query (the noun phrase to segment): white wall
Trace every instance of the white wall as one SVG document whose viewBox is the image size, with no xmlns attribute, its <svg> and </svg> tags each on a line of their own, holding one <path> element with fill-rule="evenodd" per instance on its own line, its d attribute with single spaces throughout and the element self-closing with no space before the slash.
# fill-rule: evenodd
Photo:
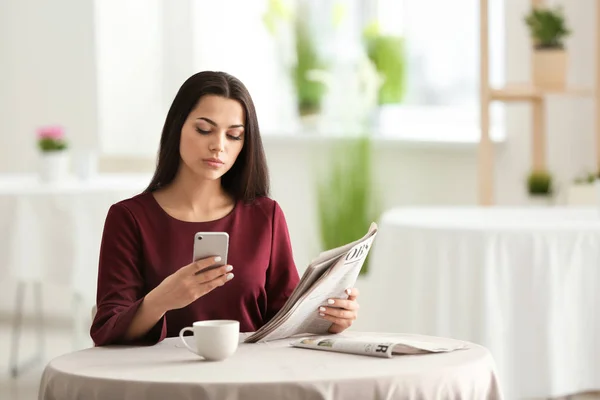
<svg viewBox="0 0 600 400">
<path fill-rule="evenodd" d="M 93 8 L 90 1 L 64 0 L 52 2 L 52 6 L 38 0 L 0 2 L 0 82 L 3 86 L 0 95 L 0 172 L 31 170 L 35 159 L 35 153 L 31 136 L 35 125 L 53 120 L 68 123 L 74 139 L 80 143 L 97 144 L 94 50 L 92 34 Z M 376 149 L 377 180 L 385 190 L 384 205 L 388 207 L 406 204 L 476 204 L 476 146 L 414 146 L 398 143 L 380 143 Z M 328 141 L 315 138 L 306 140 L 264 137 L 272 176 L 273 195 L 281 204 L 287 216 L 297 262 L 301 269 L 318 250 L 312 171 L 315 157 L 320 160 L 326 159 L 330 146 L 336 146 L 335 138 Z M 594 164 L 593 103 L 588 99 L 555 97 L 548 102 L 548 146 L 549 163 L 562 183 L 566 183 L 584 168 L 592 169 Z M 507 142 L 496 146 L 496 196 L 498 204 L 523 204 L 526 200 L 523 181 L 530 165 L 530 116 L 527 105 L 510 105 L 507 111 Z M 592 84 L 596 42 L 594 36 L 594 14 L 595 0 L 580 0 L 566 3 L 567 17 L 576 31 L 568 43 L 571 53 L 570 80 L 584 85 Z M 511 81 L 523 81 L 529 78 L 528 40 L 521 18 L 527 9 L 527 3 L 519 0 L 506 0 L 507 34 L 507 53 L 506 74 Z M 68 316 L 69 298 L 57 288 L 49 288 L 46 295 L 53 312 Z M 9 310 L 13 303 L 11 282 L 1 282 L 0 287 L 0 312 Z M 178 50 L 170 49 L 179 57 L 186 57 L 185 47 Z M 167 91 L 175 90 L 176 83 L 163 81 Z M 167 18 L 175 18 L 186 10 L 180 9 Z M 186 75 L 186 69 L 179 69 L 179 74 Z"/>
<path fill-rule="evenodd" d="M 119 153 L 123 148 L 136 149 L 141 152 L 150 153 L 156 147 L 166 112 L 163 102 L 163 42 L 162 37 L 163 27 L 161 13 L 161 0 L 102 0 L 95 1 L 94 18 L 96 26 L 99 133 L 101 148 L 103 152 Z"/>
<path fill-rule="evenodd" d="M 93 10 L 91 0 L 56 0 L 51 2 L 36 0 L 0 1 L 0 99 L 0 171 L 34 171 L 36 161 L 35 128 L 40 125 L 58 123 L 66 125 L 75 148 L 95 148 L 97 143 L 96 77 L 95 68 Z"/>
</svg>

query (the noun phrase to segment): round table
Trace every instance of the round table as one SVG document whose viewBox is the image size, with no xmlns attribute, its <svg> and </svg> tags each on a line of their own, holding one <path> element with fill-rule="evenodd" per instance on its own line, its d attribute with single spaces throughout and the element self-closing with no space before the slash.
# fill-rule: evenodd
<svg viewBox="0 0 600 400">
<path fill-rule="evenodd" d="M 414 208 L 393 208 L 380 218 L 378 237 L 372 249 L 370 274 L 359 282 L 361 311 L 355 328 L 397 332 L 409 332 L 462 339 L 481 344 L 490 350 L 498 366 L 498 374 L 507 398 L 547 398 L 600 389 L 600 312 L 600 211 L 594 208 L 544 207 L 535 208 L 486 207 Z"/>
<path fill-rule="evenodd" d="M 252 344 L 241 343 L 233 356 L 221 362 L 208 362 L 185 349 L 178 338 L 169 338 L 154 346 L 142 347 L 115 346 L 91 348 L 61 356 L 51 361 L 43 373 L 39 396 L 39 400 L 98 399 L 231 399 L 362 399 L 401 399 L 405 400 L 462 399 L 492 400 L 501 398 L 495 374 L 493 359 L 484 347 L 468 343 L 468 349 L 446 353 L 406 356 L 395 356 L 390 359 L 290 347 L 291 339 Z M 344 336 L 357 336 L 360 332 L 347 332 Z"/>
</svg>

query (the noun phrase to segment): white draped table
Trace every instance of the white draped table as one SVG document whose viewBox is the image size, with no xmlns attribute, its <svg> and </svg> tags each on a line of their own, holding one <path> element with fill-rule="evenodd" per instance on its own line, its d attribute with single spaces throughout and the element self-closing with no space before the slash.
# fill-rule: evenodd
<svg viewBox="0 0 600 400">
<path fill-rule="evenodd" d="M 596 208 L 401 208 L 390 210 L 381 217 L 379 233 L 372 251 L 370 273 L 361 283 L 361 309 L 357 327 L 393 332 L 408 332 L 456 338 L 481 344 L 490 350 L 498 366 L 499 376 L 506 398 L 544 398 L 600 389 L 600 214 Z"/>
<path fill-rule="evenodd" d="M 156 345 L 145 347 L 117 346 L 92 348 L 61 356 L 51 361 L 46 368 L 42 377 L 39 394 L 39 400 L 102 399 L 154 399 L 187 400 L 218 399 L 276 399 L 329 400 L 346 399 L 377 400 L 420 400 L 461 399 L 498 400 L 502 398 L 497 381 L 494 362 L 486 348 L 470 343 L 467 349 L 446 353 L 405 356 L 395 356 L 391 359 L 291 347 L 288 339 L 264 343 L 241 343 L 236 353 L 224 361 L 208 362 L 185 349 L 178 338 L 170 338 Z M 361 333 L 347 333 L 346 337 Z M 431 339 L 419 335 L 420 340 Z"/>
<path fill-rule="evenodd" d="M 41 183 L 37 176 L 33 175 L 0 175 L 0 251 L 0 274 L 3 278 L 10 277 L 18 282 L 16 313 L 18 324 L 26 284 L 36 284 L 39 303 L 39 288 L 44 282 L 62 285 L 87 306 L 95 304 L 95 293 L 100 242 L 107 211 L 112 204 L 143 191 L 150 181 L 150 175 L 101 175 L 85 180 L 71 179 L 56 183 Z M 17 373 L 13 362 L 13 374 Z"/>
</svg>

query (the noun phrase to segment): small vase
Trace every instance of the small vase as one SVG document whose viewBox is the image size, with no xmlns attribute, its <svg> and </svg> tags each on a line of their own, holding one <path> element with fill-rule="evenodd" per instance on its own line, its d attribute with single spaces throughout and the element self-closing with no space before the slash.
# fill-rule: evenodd
<svg viewBox="0 0 600 400">
<path fill-rule="evenodd" d="M 322 123 L 322 117 L 320 113 L 309 113 L 300 115 L 300 120 L 302 132 L 304 134 L 312 134 L 319 133 Z"/>
<path fill-rule="evenodd" d="M 576 184 L 571 184 L 568 189 L 567 194 L 567 199 L 566 203 L 571 206 L 589 206 L 599 204 L 600 206 L 600 191 L 598 183 L 593 184 L 589 183 L 580 183 Z"/>
<path fill-rule="evenodd" d="M 554 201 L 553 197 L 550 195 L 534 195 L 530 194 L 529 197 L 529 204 L 534 207 L 548 207 L 553 205 Z"/>
<path fill-rule="evenodd" d="M 44 182 L 57 182 L 66 179 L 68 175 L 69 161 L 68 153 L 65 151 L 49 151 L 40 153 L 38 169 L 40 180 Z"/>
<path fill-rule="evenodd" d="M 567 64 L 567 54 L 565 50 L 561 49 L 536 49 L 533 53 L 533 78 L 534 84 L 537 88 L 549 90 L 564 90 L 566 86 Z"/>
<path fill-rule="evenodd" d="M 81 180 L 88 180 L 96 176 L 97 172 L 98 157 L 96 153 L 92 151 L 78 151 L 73 154 L 72 159 L 73 173 Z"/>
</svg>

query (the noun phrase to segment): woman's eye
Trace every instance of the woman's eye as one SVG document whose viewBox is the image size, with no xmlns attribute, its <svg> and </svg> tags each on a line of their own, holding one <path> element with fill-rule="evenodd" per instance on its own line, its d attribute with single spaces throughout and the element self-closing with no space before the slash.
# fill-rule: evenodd
<svg viewBox="0 0 600 400">
<path fill-rule="evenodd" d="M 203 130 L 199 128 L 196 128 L 197 132 L 201 134 L 208 134 L 211 132 L 209 131 Z"/>
<path fill-rule="evenodd" d="M 242 140 L 241 136 L 238 136 L 228 135 L 229 138 L 233 140 Z"/>
</svg>

